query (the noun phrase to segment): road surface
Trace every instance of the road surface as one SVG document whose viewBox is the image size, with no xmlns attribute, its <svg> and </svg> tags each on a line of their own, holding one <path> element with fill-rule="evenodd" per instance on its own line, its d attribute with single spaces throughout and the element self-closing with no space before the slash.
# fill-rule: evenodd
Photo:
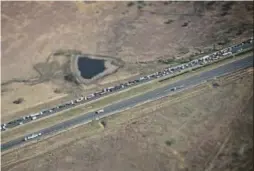
<svg viewBox="0 0 254 171">
<path fill-rule="evenodd" d="M 63 122 L 56 125 L 42 130 L 35 133 L 42 133 L 41 137 L 44 136 L 61 131 L 79 124 L 85 124 L 90 122 L 95 119 L 95 116 L 101 118 L 118 113 L 119 112 L 135 106 L 135 105 L 158 99 L 159 98 L 164 97 L 168 95 L 174 91 L 170 90 L 175 87 L 179 87 L 184 86 L 183 88 L 185 89 L 201 83 L 212 78 L 222 76 L 222 75 L 253 66 L 253 55 L 248 57 L 244 58 L 230 63 L 219 67 L 209 71 L 206 71 L 198 75 L 193 76 L 179 81 L 161 88 L 146 93 L 142 95 L 138 96 L 125 100 L 115 103 L 104 108 L 104 112 L 97 115 L 93 112 L 87 113 L 74 119 Z M 2 151 L 12 148 L 21 144 L 25 143 L 24 138 L 30 135 L 30 134 L 8 142 L 0 145 Z M 181 91 L 182 88 L 175 91 L 173 92 Z"/>
</svg>

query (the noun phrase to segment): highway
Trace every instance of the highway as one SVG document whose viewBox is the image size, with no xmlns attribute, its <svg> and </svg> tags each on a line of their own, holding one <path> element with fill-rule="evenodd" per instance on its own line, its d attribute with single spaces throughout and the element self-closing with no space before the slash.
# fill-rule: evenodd
<svg viewBox="0 0 254 171">
<path fill-rule="evenodd" d="M 239 44 L 235 45 L 222 49 L 218 51 L 194 60 L 172 67 L 167 67 L 160 71 L 144 76 L 126 82 L 110 87 L 103 88 L 101 91 L 98 91 L 84 97 L 83 95 L 76 99 L 71 100 L 71 101 L 60 104 L 52 108 L 48 109 L 43 109 L 35 113 L 24 116 L 13 120 L 6 123 L 1 124 L 1 131 L 5 131 L 28 123 L 51 115 L 51 116 L 61 111 L 67 110 L 76 106 L 87 103 L 87 102 L 96 100 L 106 96 L 120 91 L 125 90 L 134 86 L 146 83 L 150 81 L 168 76 L 172 76 L 177 73 L 201 67 L 208 64 L 212 64 L 213 62 L 228 58 L 229 57 L 245 50 L 249 49 L 253 47 L 253 37 Z"/>
<path fill-rule="evenodd" d="M 46 128 L 40 131 L 36 132 L 36 134 L 40 133 L 43 134 L 35 139 L 39 139 L 44 136 L 49 135 L 61 131 L 79 124 L 85 124 L 90 122 L 98 116 L 98 119 L 112 115 L 124 110 L 128 109 L 137 105 L 143 103 L 167 96 L 173 92 L 177 92 L 182 90 L 199 84 L 205 81 L 212 79 L 212 78 L 221 76 L 235 71 L 253 66 L 253 55 L 248 57 L 244 58 L 219 67 L 188 78 L 178 81 L 172 84 L 166 86 L 146 93 L 139 96 L 132 97 L 132 98 L 115 103 L 108 106 L 104 108 L 104 112 L 97 115 L 95 115 L 95 112 L 86 113 L 78 117 L 53 126 L 52 127 Z M 30 134 L 19 138 L 3 144 L 1 144 L 1 150 L 3 151 L 25 143 L 24 138 L 30 135 Z M 173 87 L 179 87 L 179 90 L 172 91 Z"/>
</svg>

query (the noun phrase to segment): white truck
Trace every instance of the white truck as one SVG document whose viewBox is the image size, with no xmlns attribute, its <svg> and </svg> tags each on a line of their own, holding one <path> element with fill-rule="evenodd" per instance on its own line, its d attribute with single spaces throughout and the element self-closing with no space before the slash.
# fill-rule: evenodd
<svg viewBox="0 0 254 171">
<path fill-rule="evenodd" d="M 37 137 L 43 135 L 40 133 L 36 134 L 33 134 L 24 138 L 24 142 L 25 141 L 36 138 Z"/>
</svg>

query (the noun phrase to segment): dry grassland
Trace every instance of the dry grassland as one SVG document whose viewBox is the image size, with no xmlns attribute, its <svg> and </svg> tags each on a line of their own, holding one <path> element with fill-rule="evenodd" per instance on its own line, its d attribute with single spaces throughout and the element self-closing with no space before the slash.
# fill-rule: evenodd
<svg viewBox="0 0 254 171">
<path fill-rule="evenodd" d="M 23 98 L 29 101 L 30 97 L 39 97 L 43 94 L 45 100 L 51 98 L 52 92 L 48 90 L 47 80 L 51 80 L 57 88 L 62 89 L 63 92 L 78 94 L 79 88 L 68 84 L 63 80 L 63 74 L 59 68 L 66 68 L 66 62 L 56 59 L 47 62 L 49 55 L 59 49 L 72 49 L 95 55 L 97 54 L 110 56 L 121 58 L 126 64 L 116 76 L 108 77 L 104 78 L 101 83 L 102 84 L 122 79 L 122 72 L 124 78 L 134 75 L 140 72 L 146 72 L 157 68 L 161 68 L 162 64 L 158 64 L 157 60 L 163 58 L 170 58 L 187 57 L 193 54 L 197 54 L 202 51 L 209 51 L 216 44 L 215 48 L 219 48 L 218 42 L 226 45 L 232 43 L 238 42 L 252 35 L 253 27 L 253 4 L 250 2 L 214 2 L 210 3 L 194 2 L 136 2 L 132 5 L 127 2 L 96 2 L 92 3 L 74 2 L 10 2 L 4 1 L 1 6 L 2 38 L 1 36 L 2 53 L 1 64 L 2 74 L 2 83 L 11 83 L 2 87 L 6 90 L 14 85 L 16 80 L 30 81 L 36 79 L 44 83 L 39 86 L 37 93 L 33 91 L 33 86 L 27 94 L 27 85 L 21 85 L 17 88 L 10 91 L 5 91 L 4 103 L 10 103 L 8 99 L 19 98 L 18 93 L 25 94 Z M 17 108 L 5 104 L 4 110 L 11 114 L 12 108 Z M 35 99 L 31 107 L 38 103 Z M 136 62 L 146 62 L 141 64 Z M 17 94 L 17 98 L 12 95 Z"/>
<path fill-rule="evenodd" d="M 161 170 L 188 171 L 249 170 L 253 169 L 252 161 L 253 139 L 253 70 L 245 70 L 220 78 L 186 91 L 152 102 L 147 105 L 140 106 L 124 112 L 120 115 L 113 116 L 105 119 L 106 125 L 105 129 L 100 128 L 97 122 L 79 127 L 50 138 L 41 141 L 37 143 L 32 143 L 22 148 L 5 152 L 2 155 L 2 170 L 20 170 L 43 170 L 52 171 L 59 170 L 63 171 L 72 170 L 108 170 L 112 171 L 116 170 L 137 171 L 144 170 L 148 171 Z M 215 87 L 215 81 L 219 86 Z"/>
<path fill-rule="evenodd" d="M 39 105 L 43 103 L 47 103 L 54 100 L 61 98 L 65 96 L 65 94 L 57 94 L 53 91 L 57 88 L 54 84 L 50 83 L 43 83 L 30 86 L 31 85 L 25 85 L 22 83 L 14 83 L 8 86 L 8 91 L 10 91 L 7 96 L 5 93 L 2 93 L 1 104 L 1 116 L 2 122 L 11 120 L 11 118 L 14 118 L 13 114 L 30 107 L 32 106 Z M 24 102 L 23 103 L 18 105 L 13 103 L 14 99 L 15 100 L 20 97 L 26 97 Z M 40 91 L 42 92 L 37 92 Z"/>
</svg>

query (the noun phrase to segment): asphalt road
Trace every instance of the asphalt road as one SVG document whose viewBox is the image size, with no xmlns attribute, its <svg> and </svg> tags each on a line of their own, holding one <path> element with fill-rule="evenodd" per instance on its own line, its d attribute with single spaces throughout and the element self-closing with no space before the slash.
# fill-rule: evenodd
<svg viewBox="0 0 254 171">
<path fill-rule="evenodd" d="M 164 97 L 172 93 L 171 89 L 175 87 L 184 86 L 182 89 L 185 89 L 192 86 L 197 85 L 207 80 L 229 73 L 236 71 L 240 69 L 247 68 L 253 66 L 253 56 L 250 56 L 243 59 L 238 60 L 228 64 L 224 65 L 212 70 L 204 72 L 199 75 L 196 75 L 180 81 L 174 83 L 147 93 L 125 100 L 115 103 L 109 106 L 104 108 L 104 113 L 97 114 L 97 117 L 101 118 L 118 113 L 120 111 L 133 107 L 138 104 L 158 99 L 159 98 Z M 73 119 L 42 130 L 35 133 L 42 133 L 42 136 L 48 135 L 53 133 L 58 132 L 73 126 L 80 124 L 85 124 L 90 122 L 95 119 L 95 112 L 90 112 L 78 117 Z M 25 143 L 23 140 L 27 135 L 11 141 L 3 144 L 1 144 L 1 150 L 3 151 L 19 145 Z M 173 92 L 182 91 L 179 89 Z M 35 139 L 39 139 L 41 136 L 40 137 Z"/>
</svg>

